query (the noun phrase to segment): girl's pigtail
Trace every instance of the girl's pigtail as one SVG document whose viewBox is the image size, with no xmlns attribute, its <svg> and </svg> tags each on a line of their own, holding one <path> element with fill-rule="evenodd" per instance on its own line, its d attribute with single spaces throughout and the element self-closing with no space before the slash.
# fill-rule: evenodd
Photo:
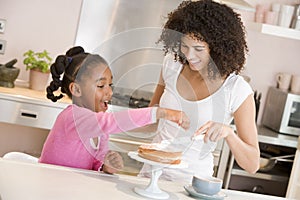
<svg viewBox="0 0 300 200">
<path fill-rule="evenodd" d="M 57 96 L 55 96 L 54 92 L 57 91 L 62 84 L 61 78 L 60 78 L 63 73 L 68 66 L 71 60 L 69 60 L 66 56 L 62 55 L 61 55 L 56 58 L 55 63 L 52 64 L 50 68 L 51 73 L 53 81 L 52 80 L 49 86 L 48 86 L 46 90 L 47 92 L 47 98 L 55 102 L 63 97 L 63 94 L 61 94 Z M 65 92 L 63 91 L 62 91 L 63 93 Z"/>
<path fill-rule="evenodd" d="M 85 53 L 83 48 L 80 46 L 76 46 L 72 48 L 66 52 L 66 56 L 72 57 L 79 54 Z"/>
<path fill-rule="evenodd" d="M 61 88 L 61 93 L 67 94 L 71 99 L 72 95 L 68 88 L 70 83 L 74 81 L 76 73 L 75 73 L 77 69 L 80 65 L 79 64 L 78 58 L 76 59 L 77 55 L 84 54 L 86 54 L 83 48 L 79 46 L 75 46 L 77 47 L 73 47 L 66 52 L 66 55 L 61 55 L 56 58 L 55 63 L 52 64 L 50 68 L 51 73 L 53 81 L 51 81 L 50 85 L 46 88 L 47 94 L 47 98 L 55 102 L 63 97 L 63 94 L 59 94 L 58 96 L 55 96 L 54 92 Z M 61 76 L 64 72 L 64 76 L 62 79 Z"/>
</svg>

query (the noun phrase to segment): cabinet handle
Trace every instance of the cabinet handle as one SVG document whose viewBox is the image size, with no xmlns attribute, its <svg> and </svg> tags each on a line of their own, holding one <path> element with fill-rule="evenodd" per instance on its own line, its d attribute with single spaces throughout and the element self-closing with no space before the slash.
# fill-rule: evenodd
<svg viewBox="0 0 300 200">
<path fill-rule="evenodd" d="M 25 110 L 21 110 L 20 113 L 21 116 L 24 117 L 28 118 L 37 119 L 37 113 L 34 113 L 30 111 Z"/>
</svg>

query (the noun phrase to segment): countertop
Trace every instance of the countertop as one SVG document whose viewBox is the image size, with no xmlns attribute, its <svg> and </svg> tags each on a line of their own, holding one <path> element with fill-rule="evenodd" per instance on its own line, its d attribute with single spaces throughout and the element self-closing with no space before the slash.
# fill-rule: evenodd
<svg viewBox="0 0 300 200">
<path fill-rule="evenodd" d="M 29 103 L 34 103 L 40 105 L 51 106 L 63 108 L 72 103 L 72 100 L 67 97 L 66 95 L 61 99 L 57 102 L 55 102 L 55 103 L 50 100 L 46 98 L 46 91 L 38 91 L 23 87 L 16 87 L 12 88 L 0 87 L 0 98 L 17 101 Z"/>
<path fill-rule="evenodd" d="M 259 142 L 265 143 L 282 146 L 288 147 L 297 148 L 298 142 L 298 136 L 289 135 L 285 134 L 280 134 L 268 128 L 263 126 L 259 126 L 258 129 L 258 138 Z"/>
<path fill-rule="evenodd" d="M 88 200 L 93 199 L 97 200 L 102 199 L 120 199 L 124 200 L 143 199 L 148 199 L 135 193 L 133 189 L 135 187 L 144 187 L 148 185 L 150 179 L 138 177 L 118 174 L 119 175 L 108 175 L 93 171 L 87 170 L 83 170 L 65 167 L 45 164 L 28 163 L 17 161 L 7 160 L 0 158 L 0 195 L 3 200 L 49 200 L 69 199 L 76 200 Z M 175 200 L 178 199 L 194 199 L 184 190 L 183 185 L 178 183 L 159 180 L 158 183 L 159 187 L 170 195 L 169 199 Z M 280 200 L 286 198 L 229 190 L 222 190 L 227 196 L 224 200 Z"/>
</svg>

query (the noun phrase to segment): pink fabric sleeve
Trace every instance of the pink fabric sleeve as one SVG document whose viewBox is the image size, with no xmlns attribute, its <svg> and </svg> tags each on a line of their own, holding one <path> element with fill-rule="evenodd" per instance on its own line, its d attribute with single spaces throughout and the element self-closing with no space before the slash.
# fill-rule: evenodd
<svg viewBox="0 0 300 200">
<path fill-rule="evenodd" d="M 103 132 L 106 132 L 111 134 L 113 133 L 117 133 L 127 131 L 136 128 L 151 124 L 156 122 L 156 112 L 157 108 L 142 108 L 138 109 L 130 109 L 125 111 L 110 113 L 106 113 L 106 117 L 98 115 L 99 124 Z M 152 114 L 155 113 L 155 115 Z"/>
<path fill-rule="evenodd" d="M 75 123 L 78 134 L 87 138 L 91 138 L 99 136 L 104 133 L 105 134 L 111 134 L 118 133 L 126 131 L 147 125 L 156 122 L 156 117 L 154 117 L 156 112 L 157 108 L 153 108 L 151 107 L 147 108 L 133 109 L 124 110 L 124 111 L 108 113 L 104 112 L 95 113 L 87 109 L 83 109 L 75 106 L 73 108 L 73 118 Z"/>
<path fill-rule="evenodd" d="M 109 134 L 118 133 L 130 130 L 139 127 L 144 126 L 156 122 L 156 114 L 157 108 L 151 108 L 131 109 L 123 111 L 110 113 L 102 112 L 96 113 L 89 110 L 85 109 L 75 106 L 73 106 L 73 110 L 72 112 L 74 121 L 78 136 L 84 145 L 86 150 L 97 159 L 99 163 L 94 163 L 94 169 L 99 169 L 102 165 L 106 154 L 108 150 L 108 146 Z M 98 136 L 99 140 L 99 150 L 95 151 L 90 144 L 90 139 Z"/>
</svg>

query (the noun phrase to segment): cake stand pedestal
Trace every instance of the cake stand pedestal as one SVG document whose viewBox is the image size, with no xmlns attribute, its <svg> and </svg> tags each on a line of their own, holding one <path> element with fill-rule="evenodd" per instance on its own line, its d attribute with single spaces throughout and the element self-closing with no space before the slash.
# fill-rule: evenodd
<svg viewBox="0 0 300 200">
<path fill-rule="evenodd" d="M 129 152 L 128 155 L 132 158 L 138 161 L 143 162 L 150 165 L 151 167 L 151 172 L 150 183 L 144 188 L 139 187 L 135 187 L 134 190 L 139 195 L 151 198 L 158 199 L 168 199 L 170 195 L 166 192 L 161 190 L 158 185 L 158 180 L 162 173 L 162 169 L 166 167 L 171 168 L 186 168 L 187 164 L 182 162 L 179 164 L 165 164 L 145 159 L 139 156 L 137 152 Z"/>
</svg>

